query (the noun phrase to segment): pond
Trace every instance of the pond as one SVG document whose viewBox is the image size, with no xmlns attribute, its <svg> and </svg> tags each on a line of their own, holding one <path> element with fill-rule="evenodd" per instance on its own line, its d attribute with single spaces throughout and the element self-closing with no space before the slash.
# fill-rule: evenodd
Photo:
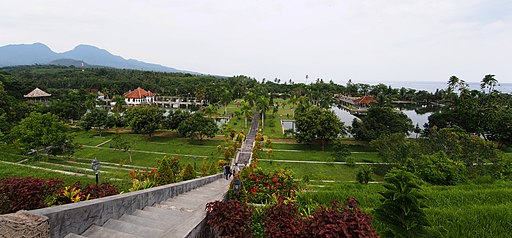
<svg viewBox="0 0 512 238">
<path fill-rule="evenodd" d="M 229 122 L 229 118 L 221 117 L 217 118 L 213 118 L 218 127 L 221 128 L 222 126 L 223 125 L 228 123 Z"/>
</svg>

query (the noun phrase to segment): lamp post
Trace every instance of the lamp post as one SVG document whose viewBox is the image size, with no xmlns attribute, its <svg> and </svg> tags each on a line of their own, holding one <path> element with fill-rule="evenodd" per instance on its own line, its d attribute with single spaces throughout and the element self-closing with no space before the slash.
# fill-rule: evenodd
<svg viewBox="0 0 512 238">
<path fill-rule="evenodd" d="M 237 197 L 239 197 L 240 190 L 241 188 L 241 180 L 240 180 L 238 175 L 236 175 L 234 179 L 233 186 L 233 190 Z"/>
<path fill-rule="evenodd" d="M 92 169 L 95 173 L 96 177 L 96 185 L 98 185 L 99 179 L 98 180 L 98 176 L 100 169 L 100 162 L 98 160 L 94 159 L 92 162 Z"/>
</svg>

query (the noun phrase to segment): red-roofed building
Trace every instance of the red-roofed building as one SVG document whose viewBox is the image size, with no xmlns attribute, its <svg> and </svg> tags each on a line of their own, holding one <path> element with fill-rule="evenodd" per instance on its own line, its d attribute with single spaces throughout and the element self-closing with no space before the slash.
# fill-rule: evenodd
<svg viewBox="0 0 512 238">
<path fill-rule="evenodd" d="M 128 105 L 132 105 L 149 104 L 153 103 L 155 99 L 155 94 L 150 91 L 147 91 L 139 87 L 133 91 L 129 91 L 124 94 L 126 104 Z"/>
<path fill-rule="evenodd" d="M 364 97 L 357 98 L 353 100 L 354 104 L 360 107 L 366 107 L 371 103 L 376 103 L 377 101 L 371 97 L 369 96 L 362 96 Z"/>
</svg>

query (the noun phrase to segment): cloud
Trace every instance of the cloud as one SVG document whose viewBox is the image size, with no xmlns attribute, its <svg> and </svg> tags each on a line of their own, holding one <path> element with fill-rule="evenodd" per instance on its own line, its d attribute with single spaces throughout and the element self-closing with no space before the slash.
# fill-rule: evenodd
<svg viewBox="0 0 512 238">
<path fill-rule="evenodd" d="M 2 37 L 0 44 L 4 44 L 40 41 L 59 51 L 70 50 L 75 44 L 84 43 L 93 44 L 123 56 L 195 71 L 225 75 L 243 74 L 259 78 L 277 78 L 304 81 L 304 75 L 308 74 L 313 78 L 345 82 L 350 78 L 361 81 L 390 80 L 416 80 L 443 81 L 452 74 L 459 73 L 467 76 L 467 81 L 478 81 L 483 74 L 491 72 L 512 82 L 512 74 L 506 65 L 512 54 L 512 49 L 508 46 L 511 39 L 511 20 L 512 4 L 505 0 L 488 1 L 480 0 L 342 0 L 297 0 L 293 1 L 273 0 L 244 1 L 234 0 L 211 1 L 207 0 L 99 1 L 73 2 L 57 0 L 47 1 L 43 4 L 34 1 L 5 1 L 0 3 L 0 7 L 5 13 L 0 16 Z"/>
</svg>

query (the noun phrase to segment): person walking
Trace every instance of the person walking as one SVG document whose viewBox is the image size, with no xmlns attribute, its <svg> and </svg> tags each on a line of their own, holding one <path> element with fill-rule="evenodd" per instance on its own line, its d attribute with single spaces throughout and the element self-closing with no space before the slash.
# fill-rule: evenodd
<svg viewBox="0 0 512 238">
<path fill-rule="evenodd" d="M 223 166 L 225 179 L 228 180 L 230 176 L 230 169 L 228 165 L 229 164 L 226 164 Z"/>
</svg>

